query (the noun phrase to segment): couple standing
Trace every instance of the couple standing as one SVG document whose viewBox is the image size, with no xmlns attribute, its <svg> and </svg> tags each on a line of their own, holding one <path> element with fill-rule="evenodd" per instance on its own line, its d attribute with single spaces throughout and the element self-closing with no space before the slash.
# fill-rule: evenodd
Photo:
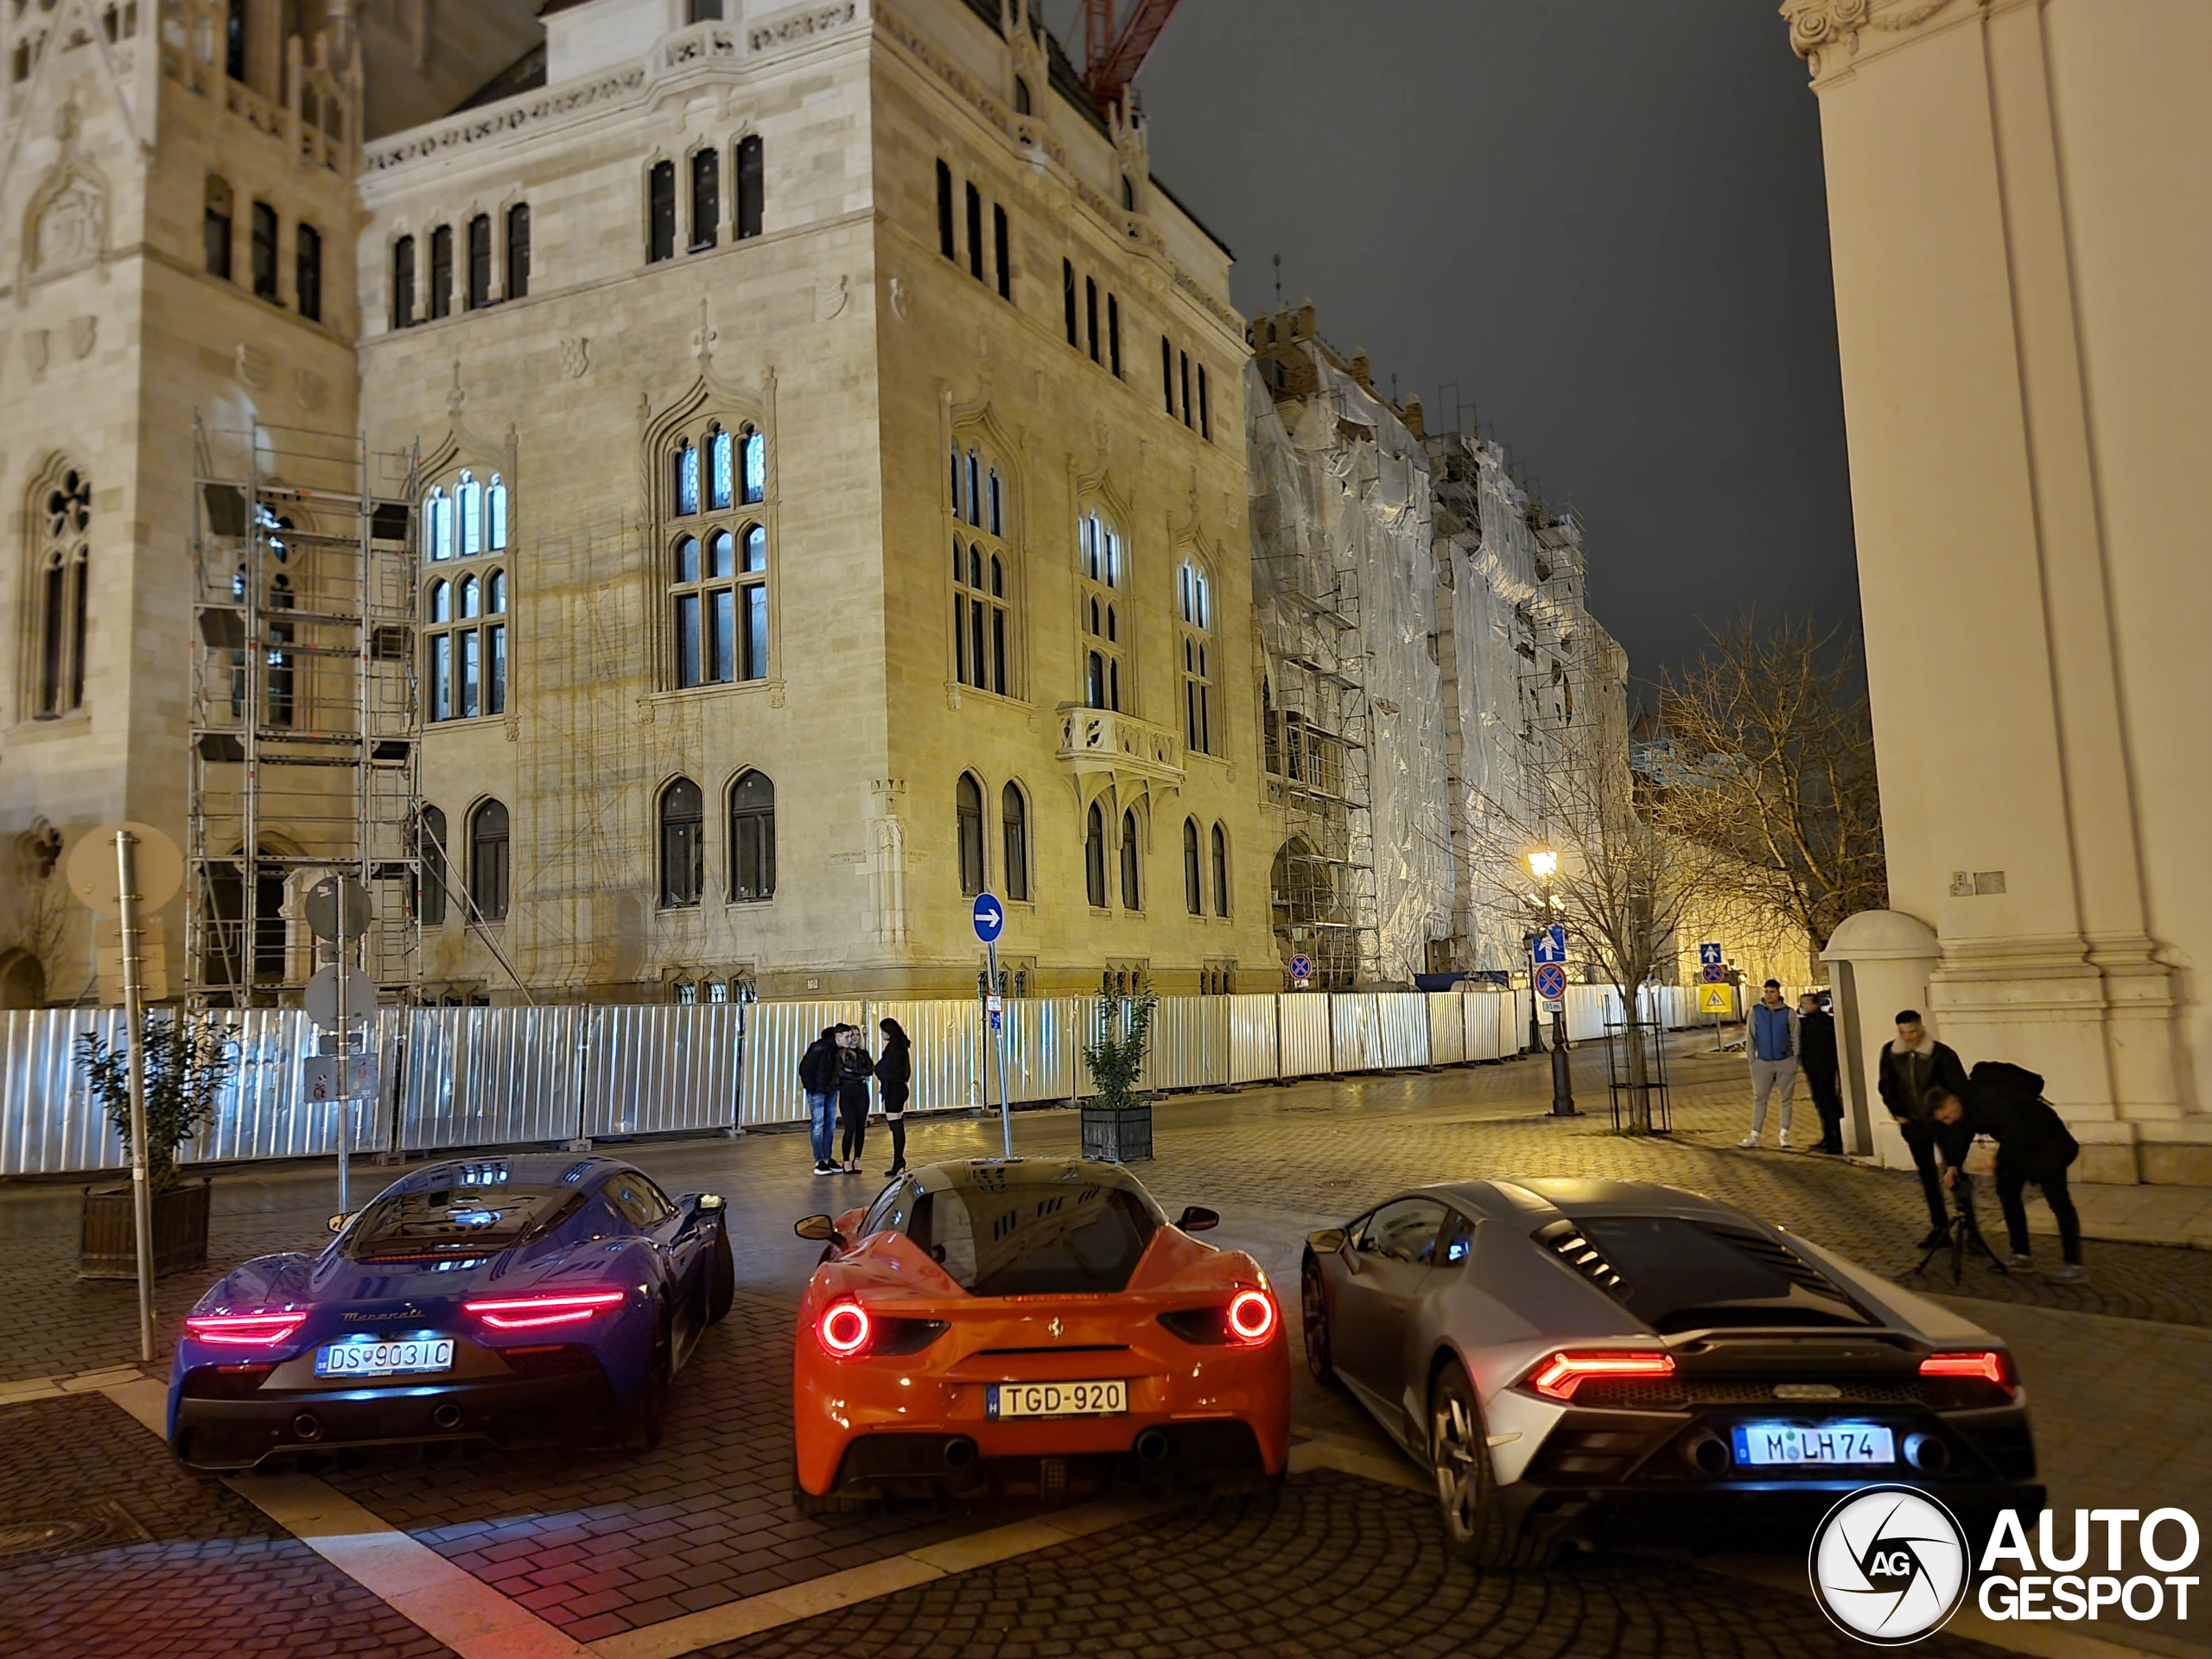
<svg viewBox="0 0 2212 1659">
<path fill-rule="evenodd" d="M 911 1080 L 911 1041 L 897 1020 L 887 1018 L 879 1023 L 884 1047 L 880 1058 L 872 1058 L 864 1046 L 860 1027 L 842 1023 L 825 1027 L 803 1056 L 798 1067 L 799 1079 L 807 1099 L 816 1176 L 860 1173 L 869 1106 L 869 1079 L 874 1078 L 893 1139 L 893 1163 L 886 1178 L 896 1177 L 906 1168 L 904 1116 Z M 833 1132 L 842 1121 L 840 1159 L 831 1157 Z"/>
<path fill-rule="evenodd" d="M 1781 1097 L 1778 1147 L 1789 1151 L 1795 1084 L 1802 1071 L 1821 1120 L 1821 1137 L 1809 1150 L 1836 1154 L 1843 1151 L 1840 1129 L 1842 1112 L 1835 1032 L 1833 1018 L 1815 993 L 1802 995 L 1794 1009 L 1784 1001 L 1778 980 L 1766 980 L 1760 1001 L 1751 1007 L 1746 1044 L 1753 1091 L 1753 1111 L 1750 1131 L 1738 1144 L 1748 1150 L 1759 1146 L 1770 1096 L 1778 1088 Z"/>
</svg>

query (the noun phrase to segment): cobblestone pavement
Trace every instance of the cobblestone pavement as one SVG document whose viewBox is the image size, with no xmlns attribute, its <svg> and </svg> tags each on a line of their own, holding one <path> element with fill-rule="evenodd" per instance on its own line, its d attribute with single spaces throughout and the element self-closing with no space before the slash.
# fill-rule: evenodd
<svg viewBox="0 0 2212 1659">
<path fill-rule="evenodd" d="M 1617 1556 L 1584 1558 L 1541 1573 L 1482 1573 L 1447 1558 L 1431 1501 L 1408 1491 L 1324 1471 L 1288 1482 L 1274 1497 L 1189 1509 L 703 1651 L 717 1659 L 760 1655 L 802 1659 L 865 1655 L 879 1659 L 1042 1659 L 1046 1655 L 1114 1654 L 1134 1659 L 1211 1659 L 1226 1653 L 1297 1659 L 1363 1656 L 1591 1656 L 1592 1659 L 1673 1659 L 1673 1656 L 1863 1656 L 1867 1650 L 1827 1624 L 1808 1599 L 1715 1577 L 1679 1561 Z M 1994 1650 L 1941 1636 L 1915 1651 L 1962 1658 Z"/>
<path fill-rule="evenodd" d="M 437 1659 L 449 1650 L 336 1570 L 221 1484 L 197 1480 L 175 1467 L 145 1430 L 99 1394 L 0 1408 L 0 1653 L 15 1659 L 84 1659 L 97 1653 L 147 1659 L 232 1659 L 245 1656 L 378 1655 L 401 1659 Z"/>
</svg>

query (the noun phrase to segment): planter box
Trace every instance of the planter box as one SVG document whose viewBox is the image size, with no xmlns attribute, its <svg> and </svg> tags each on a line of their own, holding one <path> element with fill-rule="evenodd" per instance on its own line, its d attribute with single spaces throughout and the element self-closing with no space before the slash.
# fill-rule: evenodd
<svg viewBox="0 0 2212 1659">
<path fill-rule="evenodd" d="M 83 1278 L 133 1280 L 137 1268 L 131 1188 L 128 1186 L 84 1190 L 79 1274 Z M 151 1194 L 151 1231 L 156 1277 L 207 1266 L 211 1182 L 206 1179 Z"/>
<path fill-rule="evenodd" d="M 1103 1109 L 1086 1104 L 1081 1109 L 1082 1154 L 1084 1158 L 1123 1163 L 1153 1159 L 1153 1116 L 1150 1103 L 1122 1109 Z"/>
</svg>

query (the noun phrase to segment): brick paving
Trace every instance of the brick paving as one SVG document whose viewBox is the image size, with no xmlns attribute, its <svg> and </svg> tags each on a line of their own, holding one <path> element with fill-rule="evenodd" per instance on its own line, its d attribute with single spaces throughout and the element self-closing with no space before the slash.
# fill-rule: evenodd
<svg viewBox="0 0 2212 1659">
<path fill-rule="evenodd" d="M 1225 1653 L 1293 1659 L 1414 1656 L 1592 1656 L 1593 1659 L 1863 1656 L 1867 1649 L 1827 1624 L 1808 1599 L 1710 1575 L 1681 1560 L 1616 1555 L 1577 1559 L 1546 1573 L 1483 1573 L 1448 1559 L 1431 1501 L 1409 1491 L 1325 1471 L 1292 1480 L 1270 1497 L 1200 1505 L 702 1651 L 714 1659 L 818 1659 L 864 1655 L 874 1659 L 1042 1659 L 1046 1655 L 1118 1654 L 1135 1659 L 1214 1659 Z M 1961 1659 L 1996 1650 L 1942 1635 L 1914 1650 Z"/>
<path fill-rule="evenodd" d="M 129 1655 L 133 1659 L 247 1659 L 253 1656 L 378 1655 L 399 1659 L 438 1659 L 450 1651 L 280 1529 L 225 1485 L 196 1478 L 175 1466 L 146 1430 L 101 1395 L 81 1395 L 0 1408 L 0 1652 L 14 1659 L 86 1659 L 93 1654 Z M 6 1547 L 51 1530 L 54 1542 L 33 1553 L 10 1554 Z"/>
</svg>

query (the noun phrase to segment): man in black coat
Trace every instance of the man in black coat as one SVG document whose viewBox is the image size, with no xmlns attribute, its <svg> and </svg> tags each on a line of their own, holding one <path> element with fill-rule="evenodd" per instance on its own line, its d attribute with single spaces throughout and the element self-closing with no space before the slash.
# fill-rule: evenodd
<svg viewBox="0 0 2212 1659">
<path fill-rule="evenodd" d="M 1817 996 L 1808 992 L 1799 999 L 1799 1048 L 1801 1073 L 1804 1077 L 1823 1127 L 1821 1138 L 1811 1149 L 1819 1153 L 1839 1154 L 1844 1151 L 1840 1130 L 1842 1114 L 1836 1035 L 1833 1015 L 1822 1007 Z"/>
<path fill-rule="evenodd" d="M 838 1087 L 838 1026 L 826 1027 L 804 1053 L 798 1065 L 798 1076 L 809 1111 L 810 1139 L 815 1159 L 814 1173 L 819 1177 L 840 1173 L 840 1166 L 832 1160 Z"/>
<path fill-rule="evenodd" d="M 1949 1224 L 1944 1204 L 1943 1184 L 1937 1172 L 1936 1128 L 1929 1117 L 1926 1097 L 1937 1086 L 1952 1095 L 1963 1094 L 1967 1083 L 1966 1071 L 1955 1052 L 1929 1036 L 1920 1012 L 1908 1008 L 1896 1015 L 1897 1039 L 1883 1048 L 1878 1068 L 1878 1085 L 1880 1096 L 1897 1124 L 1918 1169 L 1931 1224 L 1930 1230 L 1918 1248 L 1930 1249 L 1948 1236 Z"/>
<path fill-rule="evenodd" d="M 2031 1182 L 2040 1186 L 2059 1229 L 2063 1262 L 2048 1277 L 2067 1282 L 2082 1277 L 2080 1221 L 2067 1189 L 2067 1170 L 2078 1154 L 2079 1144 L 2057 1112 L 2042 1096 L 2043 1077 L 2008 1062 L 1978 1062 L 1964 1090 L 1955 1092 L 1936 1086 L 1929 1090 L 1930 1119 L 1937 1127 L 1945 1166 L 1942 1178 L 1947 1188 L 1957 1181 L 1974 1136 L 1986 1134 L 1997 1143 L 1994 1180 L 2012 1252 L 2005 1265 L 2016 1272 L 2033 1269 L 2024 1202 L 2024 1186 Z"/>
</svg>

